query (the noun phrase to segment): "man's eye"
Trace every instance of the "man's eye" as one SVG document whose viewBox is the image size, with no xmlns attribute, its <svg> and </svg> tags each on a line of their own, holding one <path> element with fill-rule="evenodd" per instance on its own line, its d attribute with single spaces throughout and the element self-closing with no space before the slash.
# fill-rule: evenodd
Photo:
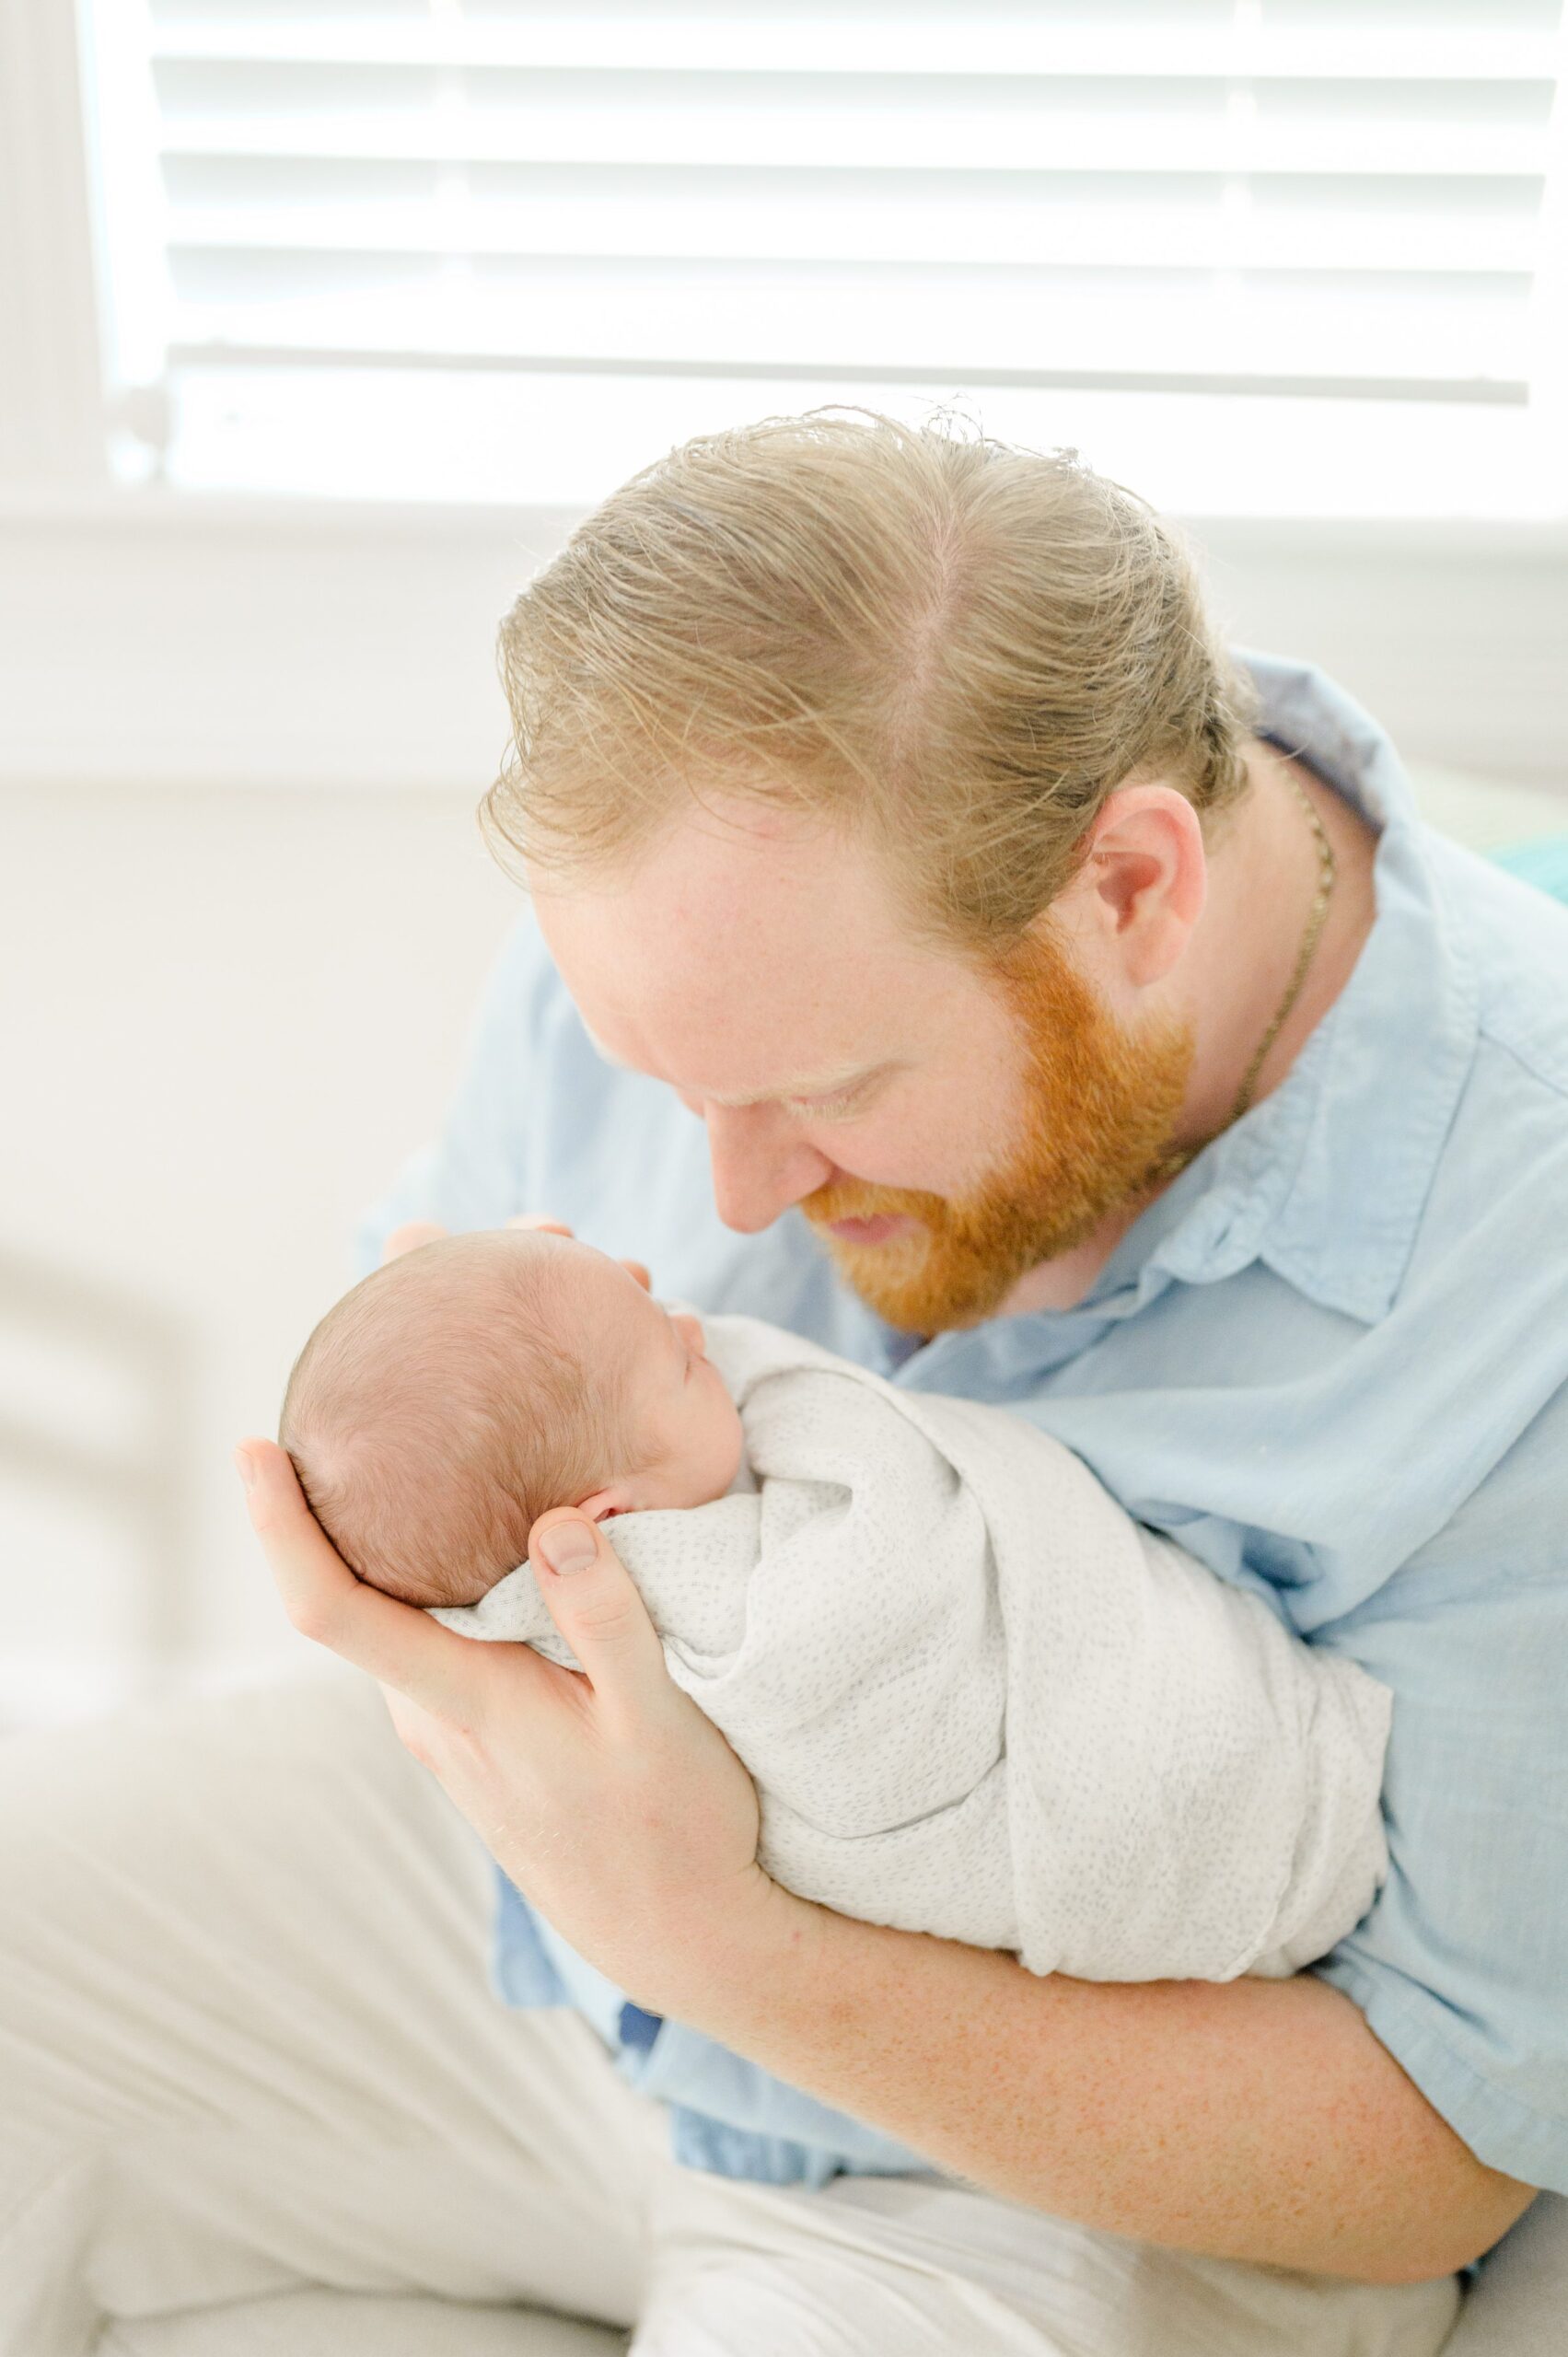
<svg viewBox="0 0 1568 2357">
<path fill-rule="evenodd" d="M 813 1117 L 831 1119 L 843 1116 L 854 1111 L 865 1097 L 865 1089 L 860 1086 L 826 1097 L 789 1100 L 793 1109 Z"/>
</svg>

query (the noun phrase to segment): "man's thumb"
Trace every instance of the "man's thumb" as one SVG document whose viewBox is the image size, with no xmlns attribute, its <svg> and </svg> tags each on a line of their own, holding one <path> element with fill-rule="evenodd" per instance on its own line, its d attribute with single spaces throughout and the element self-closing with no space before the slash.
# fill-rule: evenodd
<svg viewBox="0 0 1568 2357">
<path fill-rule="evenodd" d="M 561 1634 L 566 1639 L 596 1689 L 630 1704 L 652 1679 L 667 1678 L 661 1645 L 638 1590 L 602 1530 L 587 1517 L 570 1509 L 557 1509 L 535 1524 L 529 1535 L 529 1560 L 538 1570 L 540 1594 Z"/>
<path fill-rule="evenodd" d="M 596 1562 L 598 1552 L 598 1527 L 583 1516 L 565 1516 L 552 1523 L 540 1521 L 530 1539 L 530 1560 L 542 1560 L 547 1570 L 564 1577 Z"/>
</svg>

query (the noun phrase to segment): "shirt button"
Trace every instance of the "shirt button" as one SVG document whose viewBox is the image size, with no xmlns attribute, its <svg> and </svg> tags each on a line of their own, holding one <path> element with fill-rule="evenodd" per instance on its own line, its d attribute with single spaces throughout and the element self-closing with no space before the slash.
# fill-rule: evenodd
<svg viewBox="0 0 1568 2357">
<path fill-rule="evenodd" d="M 629 2002 L 622 2005 L 619 2018 L 618 2032 L 622 2047 L 644 2052 L 650 2050 L 662 2026 L 663 2017 L 646 2011 Z"/>
</svg>

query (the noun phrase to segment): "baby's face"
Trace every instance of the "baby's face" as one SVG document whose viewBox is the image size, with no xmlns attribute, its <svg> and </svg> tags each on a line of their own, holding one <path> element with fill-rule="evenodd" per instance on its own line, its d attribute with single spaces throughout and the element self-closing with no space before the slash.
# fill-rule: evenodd
<svg viewBox="0 0 1568 2357">
<path fill-rule="evenodd" d="M 572 1290 L 572 1315 L 580 1320 L 580 1341 L 587 1363 L 617 1366 L 624 1376 L 642 1469 L 621 1475 L 583 1504 L 599 1517 L 619 1512 L 700 1505 L 724 1495 L 737 1473 L 745 1444 L 740 1415 L 722 1377 L 705 1354 L 702 1323 L 693 1314 L 668 1311 L 617 1262 L 591 1248 L 574 1242 L 561 1248 Z"/>
</svg>

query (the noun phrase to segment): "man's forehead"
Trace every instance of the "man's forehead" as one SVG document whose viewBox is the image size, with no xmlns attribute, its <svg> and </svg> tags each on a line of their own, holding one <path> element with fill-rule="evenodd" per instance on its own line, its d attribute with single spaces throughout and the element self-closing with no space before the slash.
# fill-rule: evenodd
<svg viewBox="0 0 1568 2357">
<path fill-rule="evenodd" d="M 913 940 L 882 878 L 862 852 L 821 835 L 785 846 L 740 830 L 682 829 L 612 885 L 535 892 L 536 911 L 589 1037 L 605 1059 L 727 1105 L 828 1094 L 919 1048 L 955 978 L 954 964 Z"/>
<path fill-rule="evenodd" d="M 606 1062 L 644 1073 L 713 1103 L 739 1106 L 779 1097 L 826 1095 L 861 1079 L 873 1070 L 920 1051 L 930 1028 L 922 994 L 843 980 L 838 973 L 809 976 L 773 970 L 761 958 L 738 976 L 707 958 L 652 969 L 621 957 L 596 959 L 591 938 L 584 937 L 560 960 L 563 978 L 590 1041 Z"/>
<path fill-rule="evenodd" d="M 830 956 L 834 947 L 883 943 L 896 949 L 910 931 L 884 863 L 866 844 L 817 821 L 811 825 L 779 812 L 760 817 L 743 806 L 721 806 L 679 819 L 614 874 L 559 889 L 546 874 L 531 875 L 542 910 L 569 922 L 575 909 L 603 913 L 640 940 L 668 949 L 716 948 L 721 957 L 758 955 L 772 946 L 784 953 L 804 936 L 819 957 Z"/>
</svg>

